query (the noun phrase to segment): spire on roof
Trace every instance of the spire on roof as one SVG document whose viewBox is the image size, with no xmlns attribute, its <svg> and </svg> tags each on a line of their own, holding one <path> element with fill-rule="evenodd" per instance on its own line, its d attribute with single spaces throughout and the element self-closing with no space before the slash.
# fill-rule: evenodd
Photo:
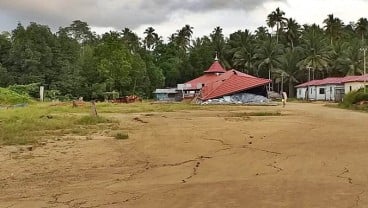
<svg viewBox="0 0 368 208">
<path fill-rule="evenodd" d="M 216 61 L 220 60 L 218 58 L 218 53 L 216 51 L 215 61 Z"/>
</svg>

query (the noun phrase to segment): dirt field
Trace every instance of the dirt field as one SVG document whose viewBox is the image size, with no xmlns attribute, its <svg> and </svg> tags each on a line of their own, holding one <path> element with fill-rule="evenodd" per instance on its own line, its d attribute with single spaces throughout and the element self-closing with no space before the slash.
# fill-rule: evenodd
<svg viewBox="0 0 368 208">
<path fill-rule="evenodd" d="M 169 208 L 206 207 L 212 208 L 239 207 L 299 207 L 336 207 L 349 208 L 368 207 L 368 114 L 326 107 L 319 104 L 305 104 L 289 103 L 284 110 L 281 106 L 267 107 L 226 107 L 221 111 L 196 110 L 162 113 L 118 114 L 105 114 L 121 121 L 120 127 L 129 132 L 129 139 L 123 140 L 98 136 L 51 140 L 43 146 L 30 151 L 19 151 L 19 147 L 7 146 L 0 147 L 0 207 L 125 207 Z M 281 112 L 282 116 L 245 116 L 244 112 L 264 112 L 262 111 Z"/>
</svg>

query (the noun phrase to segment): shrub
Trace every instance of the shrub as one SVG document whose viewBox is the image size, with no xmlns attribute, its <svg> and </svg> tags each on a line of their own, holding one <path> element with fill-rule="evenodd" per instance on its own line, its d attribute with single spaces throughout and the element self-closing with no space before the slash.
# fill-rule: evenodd
<svg viewBox="0 0 368 208">
<path fill-rule="evenodd" d="M 39 97 L 39 89 L 40 83 L 31 83 L 33 84 L 23 85 L 12 85 L 8 87 L 8 89 L 17 92 L 19 94 L 26 95 L 34 97 L 34 98 Z"/>
<path fill-rule="evenodd" d="M 29 103 L 31 100 L 31 98 L 27 95 L 20 94 L 14 91 L 4 88 L 0 88 L 0 104 L 14 104 L 25 103 Z"/>
</svg>

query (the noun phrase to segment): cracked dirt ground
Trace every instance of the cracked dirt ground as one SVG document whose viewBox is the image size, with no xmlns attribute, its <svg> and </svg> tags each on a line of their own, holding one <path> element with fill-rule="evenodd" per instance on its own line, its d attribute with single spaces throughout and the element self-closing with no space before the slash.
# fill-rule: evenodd
<svg viewBox="0 0 368 208">
<path fill-rule="evenodd" d="M 11 151 L 11 147 L 0 147 L 0 207 L 86 207 L 147 207 L 151 208 L 224 207 L 325 207 L 359 208 L 368 207 L 368 114 L 324 107 L 319 104 L 303 104 L 289 103 L 284 110 L 281 106 L 269 107 L 225 107 L 220 111 L 199 110 L 162 113 L 118 114 L 105 114 L 121 120 L 121 128 L 129 131 L 130 139 L 121 141 L 96 135 L 89 139 L 79 138 L 48 142 L 32 151 L 22 153 Z M 254 112 L 257 111 L 281 111 L 283 116 L 265 117 L 235 117 L 240 112 Z M 145 122 L 136 122 L 137 118 Z"/>
</svg>

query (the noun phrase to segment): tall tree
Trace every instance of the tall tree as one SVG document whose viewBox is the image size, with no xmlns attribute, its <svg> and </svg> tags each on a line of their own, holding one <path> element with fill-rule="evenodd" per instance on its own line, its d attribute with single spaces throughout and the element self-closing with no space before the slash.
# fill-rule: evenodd
<svg viewBox="0 0 368 208">
<path fill-rule="evenodd" d="M 272 73 L 276 68 L 278 64 L 278 59 L 282 53 L 283 51 L 283 46 L 273 41 L 272 37 L 270 35 L 269 38 L 266 40 L 258 43 L 258 45 L 255 56 L 254 57 L 258 62 L 258 71 L 262 69 L 265 68 L 268 70 L 268 74 L 267 78 L 272 80 Z M 271 83 L 269 86 L 269 90 L 271 90 Z M 263 75 L 265 78 L 264 74 Z"/>
<path fill-rule="evenodd" d="M 362 42 L 366 41 L 365 40 L 365 38 L 368 32 L 368 22 L 367 18 L 362 18 L 364 17 L 360 18 L 356 24 L 355 31 L 359 36 L 360 37 Z"/>
<path fill-rule="evenodd" d="M 279 41 L 279 36 L 280 30 L 282 30 L 285 23 L 286 18 L 284 17 L 285 13 L 278 7 L 277 6 L 276 10 L 271 12 L 267 17 L 267 25 L 272 28 L 276 25 L 276 43 L 280 42 Z"/>
<path fill-rule="evenodd" d="M 332 46 L 334 41 L 340 38 L 342 34 L 342 31 L 344 24 L 341 19 L 340 19 L 336 17 L 335 18 L 333 14 L 329 14 L 328 17 L 322 22 L 325 24 L 324 28 L 326 29 L 326 33 L 330 38 L 330 45 Z"/>
<path fill-rule="evenodd" d="M 285 36 L 287 40 L 290 44 L 290 46 L 293 50 L 295 43 L 299 40 L 301 33 L 301 28 L 299 24 L 294 19 L 290 18 L 286 21 L 286 28 Z"/>
<path fill-rule="evenodd" d="M 146 36 L 143 41 L 146 48 L 151 51 L 153 50 L 159 41 L 160 39 L 158 35 L 153 27 L 148 27 L 145 31 L 144 33 Z"/>
</svg>

